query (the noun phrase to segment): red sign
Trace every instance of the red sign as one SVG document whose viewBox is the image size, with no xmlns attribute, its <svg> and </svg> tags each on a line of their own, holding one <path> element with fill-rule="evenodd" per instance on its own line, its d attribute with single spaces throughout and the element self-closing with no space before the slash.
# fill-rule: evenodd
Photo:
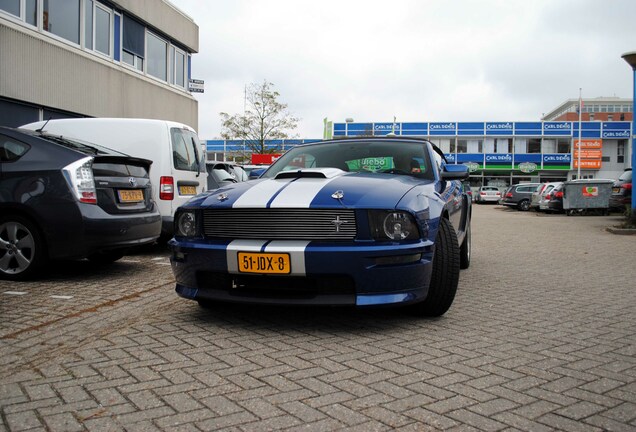
<svg viewBox="0 0 636 432">
<path fill-rule="evenodd" d="M 579 151 L 580 153 L 580 158 L 583 159 L 602 159 L 602 150 L 598 149 L 590 150 L 582 149 L 584 150 L 575 150 L 574 154 L 574 158 L 577 159 L 579 158 Z"/>
<path fill-rule="evenodd" d="M 278 154 L 258 154 L 252 153 L 251 158 L 251 163 L 254 165 L 270 165 L 277 159 L 282 155 Z"/>
<path fill-rule="evenodd" d="M 600 169 L 601 167 L 601 160 L 583 160 L 583 159 L 579 162 L 581 162 L 581 169 Z M 577 159 L 574 159 L 574 168 L 578 168 L 579 167 Z"/>
</svg>

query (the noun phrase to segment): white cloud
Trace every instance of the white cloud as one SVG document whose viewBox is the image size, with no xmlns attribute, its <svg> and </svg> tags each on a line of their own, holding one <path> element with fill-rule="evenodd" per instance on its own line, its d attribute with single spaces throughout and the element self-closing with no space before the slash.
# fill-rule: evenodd
<svg viewBox="0 0 636 432">
<path fill-rule="evenodd" d="M 200 28 L 200 52 L 193 56 L 193 78 L 205 79 L 205 94 L 195 96 L 199 101 L 199 133 L 204 140 L 218 137 L 220 132 L 219 112 L 240 113 L 243 108 L 243 91 L 246 84 L 267 80 L 273 83 L 291 112 L 302 119 L 297 132 L 302 138 L 322 137 L 322 118 L 340 121 L 352 116 L 356 121 L 391 121 L 396 114 L 399 121 L 446 121 L 535 120 L 568 98 L 576 98 L 580 86 L 585 97 L 609 96 L 632 97 L 631 72 L 619 55 L 636 49 L 636 28 L 632 22 L 636 12 L 636 2 L 629 0 L 602 2 L 590 0 L 514 0 L 452 1 L 430 0 L 358 1 L 348 0 L 312 2 L 285 0 L 238 0 L 232 1 L 170 0 L 192 17 Z"/>
</svg>

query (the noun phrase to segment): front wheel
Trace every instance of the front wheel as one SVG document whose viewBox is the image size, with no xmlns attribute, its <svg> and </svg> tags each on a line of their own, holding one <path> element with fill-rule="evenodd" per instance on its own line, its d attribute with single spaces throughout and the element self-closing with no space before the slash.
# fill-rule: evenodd
<svg viewBox="0 0 636 432">
<path fill-rule="evenodd" d="M 18 216 L 8 216 L 0 219 L 0 277 L 10 280 L 24 280 L 32 278 L 47 261 L 47 256 L 42 238 L 36 226 L 28 219 Z"/>
<path fill-rule="evenodd" d="M 416 304 L 412 306 L 413 310 L 417 315 L 424 316 L 435 317 L 443 315 L 450 307 L 454 299 L 457 289 L 459 279 L 460 265 L 460 249 L 455 231 L 449 220 L 441 217 L 438 233 L 436 238 L 433 262 L 432 274 L 427 297 L 424 301 Z"/>
</svg>

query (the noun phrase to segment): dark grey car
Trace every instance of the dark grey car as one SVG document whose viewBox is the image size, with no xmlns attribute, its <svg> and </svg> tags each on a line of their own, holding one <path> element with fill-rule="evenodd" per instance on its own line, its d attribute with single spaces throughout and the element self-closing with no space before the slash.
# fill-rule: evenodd
<svg viewBox="0 0 636 432">
<path fill-rule="evenodd" d="M 36 131 L 0 127 L 0 278 L 20 280 L 35 276 L 48 260 L 86 258 L 100 262 L 112 262 L 122 257 L 128 248 L 154 242 L 160 234 L 161 218 L 152 199 L 149 172 L 151 161 L 130 156 L 96 145 Z"/>
<path fill-rule="evenodd" d="M 511 186 L 505 191 L 500 204 L 517 208 L 522 211 L 526 211 L 530 209 L 532 194 L 540 183 L 523 183 Z"/>
</svg>

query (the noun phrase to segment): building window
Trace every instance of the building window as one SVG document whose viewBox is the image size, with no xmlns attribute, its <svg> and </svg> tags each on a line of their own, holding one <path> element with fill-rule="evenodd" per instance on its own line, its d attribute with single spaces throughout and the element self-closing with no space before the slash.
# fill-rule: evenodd
<svg viewBox="0 0 636 432">
<path fill-rule="evenodd" d="M 147 31 L 147 72 L 148 74 L 164 81 L 167 81 L 167 51 L 168 43 L 151 33 Z"/>
<path fill-rule="evenodd" d="M 541 153 L 541 139 L 535 138 L 529 138 L 528 141 L 527 149 L 527 153 Z"/>
<path fill-rule="evenodd" d="M 469 139 L 458 139 L 457 149 L 457 153 L 483 153 L 483 140 L 476 138 L 471 138 Z"/>
<path fill-rule="evenodd" d="M 122 53 L 122 61 L 135 68 L 140 71 L 143 71 L 145 54 L 145 30 L 144 26 L 126 15 L 123 15 L 123 30 Z"/>
<path fill-rule="evenodd" d="M 112 12 L 97 2 L 90 0 L 85 0 L 85 37 L 84 44 L 87 49 L 94 50 L 108 56 L 111 56 Z"/>
<path fill-rule="evenodd" d="M 95 50 L 104 54 L 110 56 L 111 52 L 110 41 L 111 43 L 112 13 L 97 4 L 95 6 L 95 30 L 94 34 L 95 46 Z"/>
<path fill-rule="evenodd" d="M 4 11 L 22 20 L 31 25 L 36 26 L 37 24 L 37 0 L 0 0 L 0 11 Z M 24 5 L 24 17 L 21 13 L 23 3 Z"/>
<path fill-rule="evenodd" d="M 626 140 L 619 140 L 617 143 L 617 163 L 624 163 L 625 156 L 625 152 Z"/>
<path fill-rule="evenodd" d="M 613 116 L 612 114 L 608 114 L 608 121 L 613 121 Z"/>
<path fill-rule="evenodd" d="M 79 45 L 80 15 L 80 0 L 48 0 L 43 3 L 43 29 L 57 36 L 75 43 Z"/>
<path fill-rule="evenodd" d="M 557 153 L 563 154 L 567 154 L 571 152 L 571 140 L 569 139 L 568 139 L 561 138 L 557 139 Z"/>
</svg>

